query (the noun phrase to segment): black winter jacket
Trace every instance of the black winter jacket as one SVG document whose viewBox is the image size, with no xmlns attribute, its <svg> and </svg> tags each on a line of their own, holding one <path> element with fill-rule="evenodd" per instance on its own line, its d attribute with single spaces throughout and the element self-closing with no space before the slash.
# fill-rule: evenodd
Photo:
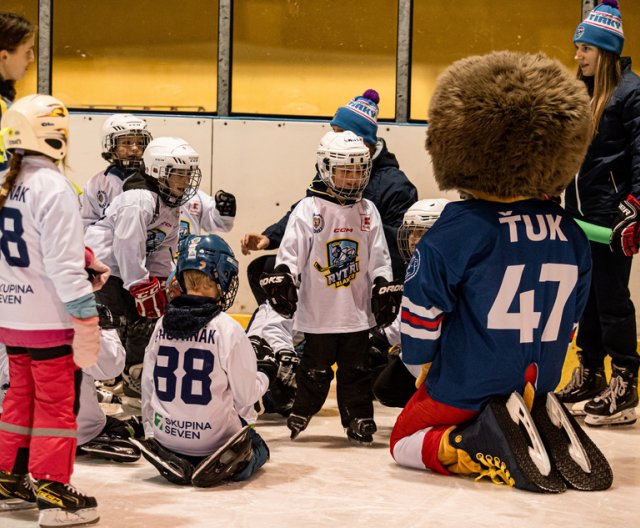
<svg viewBox="0 0 640 528">
<path fill-rule="evenodd" d="M 628 57 L 622 58 L 623 73 L 621 79 L 603 113 L 597 134 L 592 141 L 579 172 L 567 189 L 565 195 L 565 207 L 573 216 L 601 226 L 611 227 L 617 212 L 617 205 L 630 194 L 640 200 L 640 77 L 631 71 L 631 62 Z"/>
<path fill-rule="evenodd" d="M 404 278 L 406 265 L 400 256 L 396 239 L 398 229 L 402 223 L 403 217 L 407 209 L 417 201 L 418 197 L 416 188 L 399 168 L 398 162 L 394 154 L 389 152 L 383 139 L 379 138 L 381 145 L 381 151 L 373 158 L 370 180 L 363 192 L 363 197 L 372 201 L 380 213 L 386 240 L 389 247 L 394 277 L 398 279 Z M 269 249 L 275 249 L 279 247 L 291 212 L 299 202 L 295 202 L 285 216 L 276 223 L 268 227 L 262 234 L 268 237 L 270 241 Z M 315 177 L 307 191 L 307 196 L 311 196 L 315 185 L 321 179 L 317 172 Z"/>
</svg>

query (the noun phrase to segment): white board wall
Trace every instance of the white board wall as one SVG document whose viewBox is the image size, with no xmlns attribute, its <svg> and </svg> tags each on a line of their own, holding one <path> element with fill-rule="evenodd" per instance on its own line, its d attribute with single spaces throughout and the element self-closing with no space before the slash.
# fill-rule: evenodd
<svg viewBox="0 0 640 528">
<path fill-rule="evenodd" d="M 246 257 L 240 253 L 240 240 L 243 234 L 250 231 L 260 232 L 283 216 L 292 204 L 303 197 L 306 189 L 314 174 L 315 151 L 321 137 L 329 128 L 328 122 L 314 121 L 256 120 L 191 117 L 146 116 L 148 126 L 153 136 L 175 136 L 185 138 L 200 154 L 203 177 L 200 188 L 211 194 L 221 188 L 236 195 L 238 211 L 234 227 L 231 232 L 222 235 L 236 253 L 241 267 L 240 288 L 234 305 L 230 311 L 236 313 L 252 313 L 256 305 L 246 279 L 246 268 L 250 261 L 262 251 Z M 389 150 L 396 154 L 401 168 L 418 189 L 419 198 L 445 197 L 455 201 L 457 194 L 440 192 L 434 181 L 428 156 L 424 148 L 426 125 L 411 125 L 380 124 L 378 135 L 386 140 Z M 71 118 L 71 135 L 69 155 L 67 159 L 67 174 L 80 187 L 93 175 L 107 165 L 101 157 L 101 127 L 108 114 L 73 114 Z M 631 279 L 632 298 L 640 308 L 640 274 L 636 257 Z"/>
</svg>

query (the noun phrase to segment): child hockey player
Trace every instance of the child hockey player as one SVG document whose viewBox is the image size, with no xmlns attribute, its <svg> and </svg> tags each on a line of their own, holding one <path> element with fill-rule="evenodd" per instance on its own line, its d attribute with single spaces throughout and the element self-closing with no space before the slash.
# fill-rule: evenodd
<svg viewBox="0 0 640 528">
<path fill-rule="evenodd" d="M 88 367 L 95 363 L 99 345 L 98 317 L 92 285 L 87 279 L 86 267 L 92 268 L 94 273 L 105 275 L 109 271 L 86 250 L 82 242 L 82 223 L 78 208 L 78 198 L 71 184 L 59 171 L 56 162 L 64 159 L 67 151 L 69 113 L 61 102 L 51 96 L 31 95 L 18 100 L 2 117 L 2 127 L 8 129 L 6 145 L 11 154 L 10 170 L 4 177 L 0 194 L 0 228 L 2 235 L 0 266 L 0 285 L 5 292 L 15 292 L 13 304 L 0 303 L 0 341 L 6 344 L 10 367 L 11 385 L 5 397 L 0 425 L 0 509 L 37 505 L 40 511 L 40 526 L 70 526 L 98 521 L 96 498 L 84 495 L 69 484 L 76 451 L 75 386 L 80 372 L 77 367 Z"/>
<path fill-rule="evenodd" d="M 401 361 L 400 342 L 400 316 L 398 316 L 390 326 L 373 334 L 377 340 L 372 339 L 370 343 L 380 349 L 378 355 L 384 357 L 388 361 L 386 365 L 374 380 L 373 391 L 376 398 L 382 405 L 403 408 L 416 391 L 416 379 L 420 376 L 421 366 L 411 366 L 409 371 L 406 365 Z M 408 264 L 420 239 L 435 224 L 449 200 L 439 198 L 421 200 L 412 205 L 405 214 L 397 235 L 397 244 L 400 256 Z"/>
<path fill-rule="evenodd" d="M 104 217 L 86 229 L 85 240 L 95 251 L 97 256 L 112 268 L 112 275 L 98 296 L 99 302 L 107 306 L 115 318 L 124 318 L 126 326 L 120 333 L 127 353 L 125 370 L 123 374 L 125 395 L 140 398 L 139 382 L 144 354 L 155 320 L 162 315 L 165 303 L 164 281 L 173 270 L 173 256 L 177 249 L 180 207 L 196 193 L 200 181 L 199 156 L 187 142 L 180 138 L 162 137 L 151 140 L 144 153 L 144 173 L 137 173 L 125 182 L 122 193 L 114 198 Z"/>
<path fill-rule="evenodd" d="M 181 242 L 176 271 L 178 280 L 185 294 L 174 298 L 156 326 L 145 356 L 142 385 L 143 419 L 148 439 L 133 442 L 165 478 L 174 483 L 208 487 L 226 479 L 237 481 L 246 480 L 268 460 L 269 450 L 261 437 L 240 418 L 241 411 L 254 404 L 266 391 L 276 369 L 273 358 L 265 357 L 256 363 L 256 355 L 242 327 L 224 312 L 234 301 L 238 285 L 238 264 L 230 247 L 217 235 L 198 236 L 191 235 Z"/>
<path fill-rule="evenodd" d="M 122 192 L 124 181 L 141 168 L 144 151 L 152 139 L 145 120 L 130 114 L 114 114 L 106 119 L 102 128 L 102 157 L 110 163 L 107 169 L 96 174 L 85 184 L 81 198 L 81 212 L 85 228 L 101 219 L 112 200 Z"/>
<path fill-rule="evenodd" d="M 606 460 L 551 392 L 558 385 L 571 333 L 586 303 L 591 267 L 588 241 L 576 223 L 553 201 L 540 198 L 559 195 L 575 173 L 585 152 L 590 130 L 589 99 L 584 88 L 558 63 L 545 56 L 500 52 L 458 60 L 442 74 L 432 97 L 427 144 L 438 185 L 442 190 L 461 189 L 473 199 L 448 204 L 437 222 L 420 241 L 407 269 L 402 307 L 402 360 L 410 366 L 433 362 L 424 384 L 412 397 L 396 421 L 389 444 L 397 464 L 440 472 L 488 476 L 492 481 L 537 492 L 562 492 L 568 485 L 582 490 L 606 489 L 613 479 Z M 528 404 L 532 404 L 533 385 L 537 392 L 531 415 L 520 393 L 524 391 Z"/>
<path fill-rule="evenodd" d="M 351 132 L 330 132 L 322 137 L 317 153 L 317 164 L 321 179 L 314 185 L 312 195 L 302 200 L 292 212 L 278 253 L 274 273 L 264 273 L 261 283 L 273 307 L 282 315 L 291 318 L 295 312 L 294 329 L 305 333 L 305 349 L 297 373 L 297 390 L 291 414 L 286 421 L 293 440 L 306 428 L 312 416 L 320 410 L 327 396 L 333 375 L 332 364 L 337 363 L 337 395 L 342 424 L 350 440 L 356 443 L 371 444 L 376 427 L 374 422 L 368 349 L 369 331 L 376 323 L 389 325 L 397 315 L 402 285 L 389 282 L 393 279 L 388 251 L 379 214 L 372 202 L 362 198 L 362 192 L 367 184 L 371 167 L 369 150 L 360 137 Z M 300 306 L 297 311 L 296 285 L 300 288 Z"/>
</svg>

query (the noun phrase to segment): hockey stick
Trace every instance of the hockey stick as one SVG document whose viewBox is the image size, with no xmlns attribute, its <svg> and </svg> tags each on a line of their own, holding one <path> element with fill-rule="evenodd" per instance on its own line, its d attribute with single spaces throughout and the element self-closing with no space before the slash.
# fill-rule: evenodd
<svg viewBox="0 0 640 528">
<path fill-rule="evenodd" d="M 576 218 L 573 218 L 579 226 L 585 233 L 590 241 L 604 244 L 609 245 L 612 229 L 590 223 L 584 221 Z"/>
<path fill-rule="evenodd" d="M 317 271 L 322 272 L 330 271 L 330 270 L 334 267 L 330 265 L 326 267 L 322 267 L 318 261 L 315 261 L 314 263 L 314 267 Z"/>
</svg>

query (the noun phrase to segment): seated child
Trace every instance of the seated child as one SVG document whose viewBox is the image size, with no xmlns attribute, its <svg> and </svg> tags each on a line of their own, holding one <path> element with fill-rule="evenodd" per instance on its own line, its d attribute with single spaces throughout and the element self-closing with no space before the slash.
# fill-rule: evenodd
<svg viewBox="0 0 640 528">
<path fill-rule="evenodd" d="M 238 264 L 230 247 L 217 235 L 190 235 L 180 243 L 176 272 L 177 278 L 185 294 L 175 297 L 167 307 L 165 315 L 158 321 L 146 350 L 142 379 L 142 414 L 147 439 L 131 440 L 166 479 L 174 483 L 207 487 L 227 479 L 235 481 L 246 480 L 269 459 L 269 451 L 264 441 L 240 416 L 245 409 L 259 400 L 276 374 L 277 367 L 272 357 L 266 357 L 257 361 L 253 348 L 242 327 L 225 312 L 232 304 L 238 289 Z"/>
</svg>

